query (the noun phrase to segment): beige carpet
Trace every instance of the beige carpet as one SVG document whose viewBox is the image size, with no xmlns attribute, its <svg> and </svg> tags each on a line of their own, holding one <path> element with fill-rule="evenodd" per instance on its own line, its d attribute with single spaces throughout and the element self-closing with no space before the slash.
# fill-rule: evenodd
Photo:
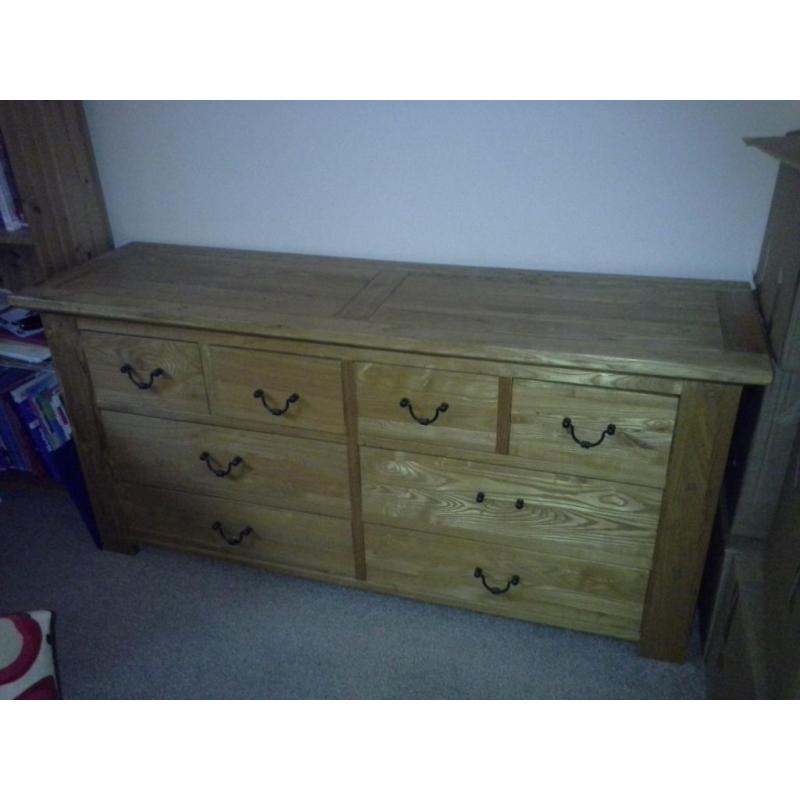
<svg viewBox="0 0 800 800">
<path fill-rule="evenodd" d="M 37 608 L 53 609 L 62 689 L 68 698 L 703 698 L 704 678 L 696 638 L 689 664 L 676 666 L 640 659 L 633 644 L 302 580 L 186 555 L 146 550 L 133 558 L 97 550 L 66 495 L 58 487 L 0 475 L 0 613 Z"/>
</svg>

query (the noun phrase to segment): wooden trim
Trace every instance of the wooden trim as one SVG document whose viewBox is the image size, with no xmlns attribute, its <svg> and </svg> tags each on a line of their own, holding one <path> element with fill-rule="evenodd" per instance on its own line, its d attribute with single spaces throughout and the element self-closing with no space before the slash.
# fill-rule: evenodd
<svg viewBox="0 0 800 800">
<path fill-rule="evenodd" d="M 731 436 L 739 403 L 741 387 L 702 383 L 688 383 L 680 400 L 672 449 L 642 625 L 640 652 L 643 656 L 680 663 L 686 660 L 690 632 Z"/>
<path fill-rule="evenodd" d="M 511 422 L 511 411 L 513 382 L 511 378 L 505 377 L 499 378 L 497 413 L 496 453 L 506 455 L 509 453 Z"/>
<path fill-rule="evenodd" d="M 347 453 L 350 476 L 350 499 L 355 571 L 356 579 L 366 580 L 366 562 L 364 536 L 362 517 L 362 495 L 361 486 L 360 455 L 358 443 L 358 422 L 357 395 L 353 362 L 342 362 L 342 384 L 347 440 Z"/>
<path fill-rule="evenodd" d="M 84 317 L 78 317 L 79 330 L 161 338 L 205 344 L 356 361 L 368 361 L 372 363 L 432 368 L 460 372 L 495 375 L 504 377 L 558 382 L 638 392 L 680 396 L 684 383 L 679 380 L 639 375 L 629 375 L 605 371 L 521 364 L 475 358 L 471 359 L 310 342 L 300 342 L 278 338 L 214 332 L 171 326 Z"/>
<path fill-rule="evenodd" d="M 104 432 L 96 405 L 90 374 L 74 319 L 43 314 L 43 321 L 48 341 L 62 386 L 85 481 L 101 536 L 104 548 L 120 552 L 132 552 L 125 520 L 116 495 L 115 484 L 106 454 L 107 450 Z"/>
</svg>

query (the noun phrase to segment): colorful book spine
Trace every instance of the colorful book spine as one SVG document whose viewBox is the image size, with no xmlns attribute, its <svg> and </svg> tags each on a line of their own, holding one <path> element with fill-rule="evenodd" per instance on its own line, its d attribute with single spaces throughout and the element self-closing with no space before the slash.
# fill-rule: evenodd
<svg viewBox="0 0 800 800">
<path fill-rule="evenodd" d="M 17 403 L 16 410 L 21 420 L 28 430 L 32 441 L 49 475 L 57 482 L 62 482 L 62 478 L 56 461 L 53 456 L 53 450 L 42 428 L 42 422 L 31 403 L 27 402 Z"/>
</svg>

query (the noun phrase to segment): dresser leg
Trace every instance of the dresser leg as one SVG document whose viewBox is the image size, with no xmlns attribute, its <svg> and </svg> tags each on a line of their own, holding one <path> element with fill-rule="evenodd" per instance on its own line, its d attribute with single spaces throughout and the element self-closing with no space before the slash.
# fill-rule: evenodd
<svg viewBox="0 0 800 800">
<path fill-rule="evenodd" d="M 119 503 L 108 457 L 103 429 L 96 403 L 93 387 L 76 321 L 73 317 L 45 313 L 42 317 L 48 343 L 63 391 L 84 478 L 104 548 L 120 552 L 129 552 L 127 525 Z"/>
<path fill-rule="evenodd" d="M 739 402 L 740 386 L 687 382 L 680 400 L 651 573 L 641 628 L 640 655 L 682 664 L 687 658 L 689 638 L 720 488 Z"/>
</svg>

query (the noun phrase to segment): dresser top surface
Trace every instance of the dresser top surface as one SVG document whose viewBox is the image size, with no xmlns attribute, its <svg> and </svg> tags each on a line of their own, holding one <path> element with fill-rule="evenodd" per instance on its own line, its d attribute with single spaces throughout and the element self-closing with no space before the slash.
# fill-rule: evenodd
<svg viewBox="0 0 800 800">
<path fill-rule="evenodd" d="M 771 381 L 771 368 L 760 320 L 748 283 L 448 266 L 137 243 L 128 244 L 11 298 L 16 305 L 42 311 L 364 347 L 701 380 L 762 384 Z"/>
</svg>

